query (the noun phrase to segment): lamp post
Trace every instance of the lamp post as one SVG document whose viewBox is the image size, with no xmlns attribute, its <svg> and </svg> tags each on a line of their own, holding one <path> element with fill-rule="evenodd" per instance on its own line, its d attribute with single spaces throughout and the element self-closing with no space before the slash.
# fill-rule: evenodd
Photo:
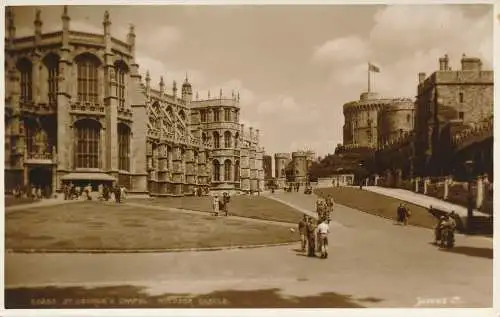
<svg viewBox="0 0 500 317">
<path fill-rule="evenodd" d="M 363 164 L 362 162 L 358 164 L 359 168 L 359 175 L 358 173 L 359 179 L 359 189 L 362 190 L 363 188 L 363 182 L 361 178 L 362 178 L 363 174 Z"/>
<path fill-rule="evenodd" d="M 465 162 L 465 166 L 467 175 L 468 190 L 467 197 L 467 229 L 466 229 L 469 234 L 472 233 L 473 215 L 473 201 L 474 203 L 472 192 L 472 174 L 474 162 L 475 161 L 469 160 Z"/>
</svg>

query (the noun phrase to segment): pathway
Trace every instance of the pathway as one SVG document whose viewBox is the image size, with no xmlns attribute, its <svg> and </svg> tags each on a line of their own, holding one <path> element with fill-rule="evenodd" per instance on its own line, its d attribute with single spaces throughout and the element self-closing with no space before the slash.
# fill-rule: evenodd
<svg viewBox="0 0 500 317">
<path fill-rule="evenodd" d="M 492 242 L 463 236 L 457 236 L 457 247 L 451 251 L 441 251 L 431 244 L 432 232 L 424 228 L 396 226 L 391 221 L 338 205 L 333 215 L 334 222 L 340 225 L 332 227 L 330 239 L 330 257 L 325 260 L 305 257 L 295 251 L 296 246 L 285 246 L 255 249 L 173 253 L 135 254 L 5 254 L 5 282 L 8 294 L 12 288 L 19 287 L 56 286 L 52 291 L 57 290 L 71 294 L 69 286 L 90 287 L 108 286 L 130 295 L 130 290 L 140 286 L 150 295 L 171 293 L 207 294 L 218 291 L 226 291 L 226 295 L 241 290 L 253 291 L 267 296 L 241 298 L 241 303 L 250 303 L 256 307 L 263 301 L 286 301 L 291 306 L 308 299 L 308 303 L 320 303 L 318 298 L 322 298 L 324 304 L 335 305 L 330 293 L 343 294 L 359 305 L 371 307 L 411 307 L 415 306 L 448 307 L 487 307 L 492 305 Z M 313 210 L 315 196 L 298 193 L 276 193 L 272 198 L 287 202 L 301 210 Z M 85 297 L 98 296 L 95 289 L 86 291 Z"/>
<path fill-rule="evenodd" d="M 376 186 L 367 186 L 363 189 L 387 196 L 412 203 L 413 204 L 427 208 L 431 206 L 442 210 L 449 211 L 453 210 L 461 217 L 467 217 L 467 208 L 433 197 L 417 193 L 407 190 L 395 188 L 388 188 Z M 474 209 L 474 215 L 479 216 L 489 216 L 489 215 Z"/>
</svg>

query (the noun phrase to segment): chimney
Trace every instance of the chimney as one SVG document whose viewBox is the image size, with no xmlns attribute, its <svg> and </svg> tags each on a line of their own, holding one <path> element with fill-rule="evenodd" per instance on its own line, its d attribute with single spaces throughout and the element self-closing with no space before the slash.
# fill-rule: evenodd
<svg viewBox="0 0 500 317">
<path fill-rule="evenodd" d="M 482 63 L 480 59 L 475 57 L 468 57 L 464 54 L 463 53 L 461 61 L 462 71 L 481 71 L 482 67 Z"/>
<path fill-rule="evenodd" d="M 449 59 L 447 54 L 445 54 L 445 56 L 440 58 L 439 61 L 440 67 L 440 71 L 448 71 L 449 69 Z"/>
<path fill-rule="evenodd" d="M 421 84 L 425 81 L 426 77 L 426 73 L 425 72 L 422 72 L 418 73 L 418 75 L 419 83 Z"/>
</svg>

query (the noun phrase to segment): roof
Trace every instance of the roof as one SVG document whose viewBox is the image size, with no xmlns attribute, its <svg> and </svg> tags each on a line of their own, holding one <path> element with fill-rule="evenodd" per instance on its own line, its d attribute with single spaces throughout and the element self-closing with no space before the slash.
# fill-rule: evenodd
<svg viewBox="0 0 500 317">
<path fill-rule="evenodd" d="M 84 173 L 70 173 L 61 177 L 61 180 L 84 180 L 111 181 L 116 181 L 116 178 L 110 175 L 104 173 L 94 172 L 86 172 Z"/>
</svg>

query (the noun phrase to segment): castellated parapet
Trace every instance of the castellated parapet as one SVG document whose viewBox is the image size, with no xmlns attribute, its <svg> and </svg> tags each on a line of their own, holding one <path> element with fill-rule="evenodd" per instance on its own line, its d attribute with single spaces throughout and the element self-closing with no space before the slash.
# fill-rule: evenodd
<svg viewBox="0 0 500 317">
<path fill-rule="evenodd" d="M 394 131 L 407 130 L 407 123 L 399 117 L 407 118 L 407 109 L 414 108 L 414 104 L 412 100 L 408 98 L 381 98 L 376 92 L 365 92 L 360 95 L 360 100 L 349 102 L 343 105 L 343 110 L 345 121 L 343 129 L 343 146 L 355 146 L 376 148 L 380 144 L 379 137 L 389 138 L 394 132 Z M 381 114 L 387 107 L 386 116 L 381 121 Z M 390 126 L 385 126 L 386 122 L 390 122 Z M 409 119 L 413 121 L 413 115 Z M 380 124 L 384 125 L 382 128 Z"/>
</svg>

